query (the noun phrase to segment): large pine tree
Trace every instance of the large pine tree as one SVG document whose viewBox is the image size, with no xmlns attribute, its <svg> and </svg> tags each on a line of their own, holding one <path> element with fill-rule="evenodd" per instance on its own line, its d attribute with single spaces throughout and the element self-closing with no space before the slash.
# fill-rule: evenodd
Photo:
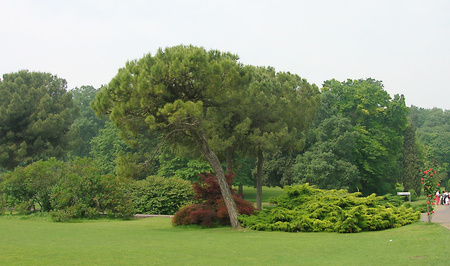
<svg viewBox="0 0 450 266">
<path fill-rule="evenodd" d="M 66 81 L 48 73 L 32 72 L 24 70 L 16 73 L 5 74 L 0 82 L 0 166 L 10 170 L 20 164 L 28 164 L 34 161 L 51 157 L 63 157 L 68 148 L 70 127 L 74 121 L 76 109 L 73 108 L 72 94 L 66 91 Z"/>
</svg>

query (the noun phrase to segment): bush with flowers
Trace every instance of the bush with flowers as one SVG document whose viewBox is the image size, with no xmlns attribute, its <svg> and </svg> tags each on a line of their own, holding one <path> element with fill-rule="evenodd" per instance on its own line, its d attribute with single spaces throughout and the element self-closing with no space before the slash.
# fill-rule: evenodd
<svg viewBox="0 0 450 266">
<path fill-rule="evenodd" d="M 423 171 L 423 176 L 421 179 L 421 181 L 425 195 L 426 197 L 427 195 L 427 208 L 428 222 L 431 222 L 432 216 L 434 213 L 434 206 L 439 203 L 434 199 L 434 197 L 436 193 L 439 188 L 440 184 L 435 178 L 436 174 L 436 171 L 432 169 L 434 168 L 430 168 L 428 169 Z"/>
</svg>

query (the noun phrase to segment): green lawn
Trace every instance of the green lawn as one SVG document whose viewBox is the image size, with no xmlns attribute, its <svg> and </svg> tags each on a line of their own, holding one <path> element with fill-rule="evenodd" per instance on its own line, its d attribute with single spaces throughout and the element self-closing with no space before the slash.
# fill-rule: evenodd
<svg viewBox="0 0 450 266">
<path fill-rule="evenodd" d="M 263 187 L 262 200 L 263 203 L 269 203 L 269 199 L 272 197 L 276 197 L 282 194 L 283 194 L 283 189 L 279 187 Z M 243 191 L 245 199 L 251 202 L 255 203 L 256 201 L 256 188 L 252 187 L 244 186 Z"/>
<path fill-rule="evenodd" d="M 400 228 L 376 232 L 369 232 L 354 234 L 262 232 L 245 230 L 239 231 L 228 228 L 203 229 L 195 228 L 181 228 L 171 227 L 170 218 L 150 218 L 125 221 L 116 221 L 104 220 L 73 223 L 56 223 L 48 221 L 44 218 L 37 218 L 26 220 L 8 216 L 0 216 L 0 265 L 140 265 L 298 265 L 359 265 L 438 265 L 448 262 L 449 255 L 446 243 L 450 243 L 450 231 L 436 224 L 417 223 Z"/>
</svg>

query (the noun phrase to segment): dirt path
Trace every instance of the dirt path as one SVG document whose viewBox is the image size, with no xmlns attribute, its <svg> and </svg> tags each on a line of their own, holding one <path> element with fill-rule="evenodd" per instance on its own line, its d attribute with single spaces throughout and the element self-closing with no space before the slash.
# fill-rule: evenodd
<svg viewBox="0 0 450 266">
<path fill-rule="evenodd" d="M 447 206 L 440 205 L 436 207 L 435 212 L 432 217 L 432 221 L 433 223 L 437 223 L 449 229 L 450 229 L 450 205 L 448 206 Z M 422 216 L 421 221 L 427 222 L 428 220 L 427 214 L 423 212 Z"/>
</svg>

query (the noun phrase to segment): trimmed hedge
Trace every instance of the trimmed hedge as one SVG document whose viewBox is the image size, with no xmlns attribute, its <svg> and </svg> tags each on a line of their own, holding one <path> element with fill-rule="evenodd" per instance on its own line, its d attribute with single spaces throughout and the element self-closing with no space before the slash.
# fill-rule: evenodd
<svg viewBox="0 0 450 266">
<path fill-rule="evenodd" d="M 151 176 L 146 179 L 132 182 L 126 186 L 126 193 L 132 202 L 136 213 L 143 214 L 152 214 L 171 215 L 177 212 L 182 207 L 193 201 L 194 195 L 191 182 L 176 177 L 168 178 L 153 176 Z"/>
<path fill-rule="evenodd" d="M 374 194 L 367 197 L 361 197 L 361 193 L 349 193 L 345 190 L 322 190 L 306 184 L 295 186 L 288 186 L 284 188 L 286 194 L 275 198 L 272 202 L 278 205 L 274 208 L 266 211 L 262 211 L 257 214 L 252 216 L 244 215 L 238 216 L 242 226 L 257 230 L 274 231 L 299 232 L 318 232 L 322 231 L 329 232 L 352 233 L 364 231 L 372 231 L 398 227 L 414 222 L 420 219 L 421 214 L 411 209 L 404 206 L 396 207 L 388 203 L 382 203 L 383 197 L 379 197 Z"/>
</svg>

